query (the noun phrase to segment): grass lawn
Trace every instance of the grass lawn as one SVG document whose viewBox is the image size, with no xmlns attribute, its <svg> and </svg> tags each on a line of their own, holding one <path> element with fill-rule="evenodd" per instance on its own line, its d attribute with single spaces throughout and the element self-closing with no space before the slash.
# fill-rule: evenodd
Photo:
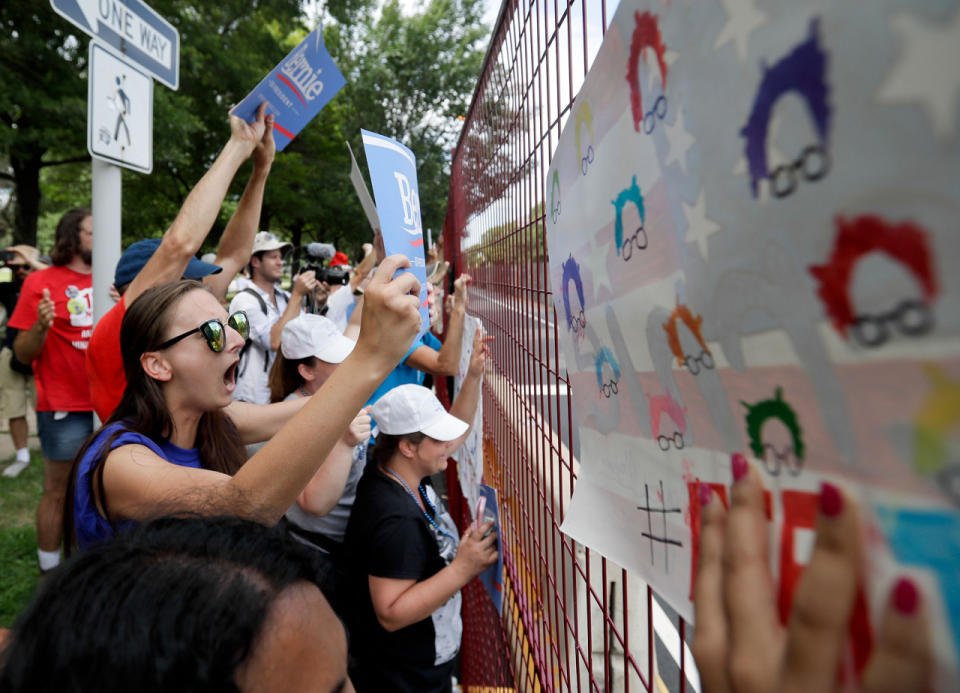
<svg viewBox="0 0 960 693">
<path fill-rule="evenodd" d="M 31 464 L 17 477 L 13 479 L 0 476 L 0 567 L 0 627 L 10 627 L 16 618 L 33 596 L 38 577 L 36 549 L 35 510 L 42 493 L 43 481 L 43 464 L 39 451 L 31 451 Z M 13 461 L 12 457 L 0 463 L 0 470 Z"/>
</svg>

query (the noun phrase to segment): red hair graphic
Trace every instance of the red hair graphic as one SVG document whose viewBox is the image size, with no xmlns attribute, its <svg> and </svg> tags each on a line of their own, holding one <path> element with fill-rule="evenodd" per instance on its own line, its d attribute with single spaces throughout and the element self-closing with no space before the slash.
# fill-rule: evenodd
<svg viewBox="0 0 960 693">
<path fill-rule="evenodd" d="M 926 231 L 917 224 L 907 221 L 895 225 L 874 215 L 863 215 L 848 221 L 838 215 L 836 219 L 837 234 L 831 255 L 826 265 L 810 266 L 809 271 L 820 283 L 817 292 L 838 332 L 846 339 L 847 327 L 853 324 L 856 318 L 849 292 L 849 287 L 855 265 L 864 256 L 872 252 L 882 252 L 903 265 L 920 283 L 927 301 L 931 301 L 938 293 L 938 286 Z"/>
<path fill-rule="evenodd" d="M 678 321 L 682 321 L 693 334 L 704 351 L 711 353 L 702 336 L 701 327 L 703 320 L 703 316 L 695 316 L 688 306 L 681 304 L 675 308 L 667 322 L 662 325 L 667 335 L 668 344 L 678 363 L 682 367 L 685 362 L 685 356 L 679 338 Z"/>
<path fill-rule="evenodd" d="M 664 91 L 666 90 L 668 69 L 665 60 L 665 46 L 663 42 L 658 22 L 657 16 L 647 11 L 642 13 L 635 11 L 635 26 L 632 37 L 628 62 L 626 79 L 629 84 L 632 113 L 636 132 L 640 132 L 641 124 L 644 118 L 641 92 L 639 82 L 638 63 L 644 49 L 649 48 L 655 52 L 660 70 Z"/>
</svg>

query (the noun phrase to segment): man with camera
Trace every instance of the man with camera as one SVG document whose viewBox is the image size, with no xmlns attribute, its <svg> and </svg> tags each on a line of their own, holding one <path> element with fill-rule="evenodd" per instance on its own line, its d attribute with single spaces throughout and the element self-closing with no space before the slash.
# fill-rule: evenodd
<svg viewBox="0 0 960 693">
<path fill-rule="evenodd" d="M 311 294 L 318 284 L 314 271 L 308 269 L 297 276 L 289 295 L 277 286 L 283 274 L 283 254 L 292 247 L 290 243 L 280 241 L 273 233 L 262 231 L 255 236 L 249 267 L 251 284 L 236 294 L 230 304 L 230 313 L 240 310 L 246 311 L 249 325 L 249 336 L 241 354 L 234 399 L 257 404 L 270 403 L 269 372 L 279 346 L 283 326 L 300 313 L 303 299 Z"/>
<path fill-rule="evenodd" d="M 36 399 L 33 384 L 33 372 L 30 364 L 21 363 L 13 353 L 13 343 L 18 330 L 7 326 L 0 352 L 0 419 L 8 419 L 10 435 L 16 451 L 16 460 L 3 471 L 3 476 L 11 478 L 18 476 L 29 464 L 30 458 L 27 445 L 28 427 L 26 416 L 28 401 Z M 46 269 L 47 265 L 39 261 L 37 248 L 26 245 L 17 245 L 6 248 L 2 257 L 5 266 L 11 270 L 12 276 L 10 281 L 0 283 L 0 301 L 6 312 L 4 321 L 13 313 L 24 279 L 35 270 Z"/>
</svg>

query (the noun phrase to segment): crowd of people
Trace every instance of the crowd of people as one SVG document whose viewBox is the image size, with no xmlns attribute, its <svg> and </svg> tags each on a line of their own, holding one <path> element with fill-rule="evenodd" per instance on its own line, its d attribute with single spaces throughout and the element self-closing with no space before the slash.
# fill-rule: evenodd
<svg viewBox="0 0 960 693">
<path fill-rule="evenodd" d="M 11 477 L 29 464 L 25 404 L 31 381 L 36 383 L 37 424 L 44 465 L 44 488 L 37 512 L 38 567 L 46 575 L 34 600 L 18 620 L 0 652 L 0 691 L 67 690 L 212 690 L 449 691 L 461 642 L 460 589 L 497 561 L 498 538 L 490 522 L 458 530 L 432 480 L 467 436 L 480 396 L 489 340 L 478 330 L 460 392 L 447 412 L 425 380 L 457 373 L 470 277 L 455 278 L 442 341 L 420 330 L 419 285 L 404 256 L 385 257 L 377 237 L 354 268 L 338 257 L 346 282 L 330 285 L 308 269 L 295 277 L 289 294 L 279 287 L 290 245 L 256 226 L 274 153 L 272 122 L 261 107 L 253 124 L 231 117 L 231 137 L 161 238 L 137 241 L 124 252 L 115 270 L 116 303 L 94 327 L 91 283 L 92 217 L 86 208 L 67 212 L 58 226 L 48 268 L 32 248 L 14 246 L 7 261 L 16 277 L 3 301 L 10 316 L 0 363 L 4 417 L 8 418 L 18 457 L 3 473 Z M 774 597 L 763 551 L 763 504 L 760 483 L 735 462 L 732 507 L 727 514 L 705 487 L 695 649 L 706 690 L 828 690 L 835 678 L 858 571 L 856 512 L 832 486 L 822 492 L 820 537 L 799 595 L 839 580 L 843 587 L 827 614 L 813 599 L 799 600 L 800 627 L 772 632 Z M 911 583 L 898 584 L 876 654 L 876 690 L 893 680 L 905 691 L 925 685 L 927 648 L 922 605 Z M 238 168 L 252 156 L 253 172 L 211 262 L 196 259 Z M 759 627 L 766 640 L 751 659 L 742 653 Z M 432 316 L 439 317 L 441 289 L 431 286 Z M 746 594 L 761 597 L 761 607 L 742 608 Z M 741 557 L 753 572 L 734 569 Z"/>
</svg>

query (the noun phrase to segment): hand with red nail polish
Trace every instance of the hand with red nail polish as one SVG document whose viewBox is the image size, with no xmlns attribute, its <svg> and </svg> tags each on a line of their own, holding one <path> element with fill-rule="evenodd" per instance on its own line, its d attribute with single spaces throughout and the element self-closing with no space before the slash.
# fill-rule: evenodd
<svg viewBox="0 0 960 693">
<path fill-rule="evenodd" d="M 776 585 L 770 572 L 762 480 L 740 454 L 730 459 L 734 480 L 728 513 L 707 484 L 699 484 L 698 493 L 701 504 L 700 557 L 694 588 L 695 632 L 692 647 L 704 693 L 796 693 L 839 691 L 839 671 L 847 649 L 850 621 L 858 585 L 862 582 L 859 517 L 856 504 L 835 485 L 826 482 L 821 487 L 816 541 L 812 556 L 794 593 L 788 626 L 781 626 L 778 614 Z M 927 691 L 930 681 L 930 644 L 921 596 L 912 580 L 902 578 L 893 585 L 883 621 L 875 630 L 873 652 L 863 677 L 861 690 L 870 693 Z"/>
</svg>

